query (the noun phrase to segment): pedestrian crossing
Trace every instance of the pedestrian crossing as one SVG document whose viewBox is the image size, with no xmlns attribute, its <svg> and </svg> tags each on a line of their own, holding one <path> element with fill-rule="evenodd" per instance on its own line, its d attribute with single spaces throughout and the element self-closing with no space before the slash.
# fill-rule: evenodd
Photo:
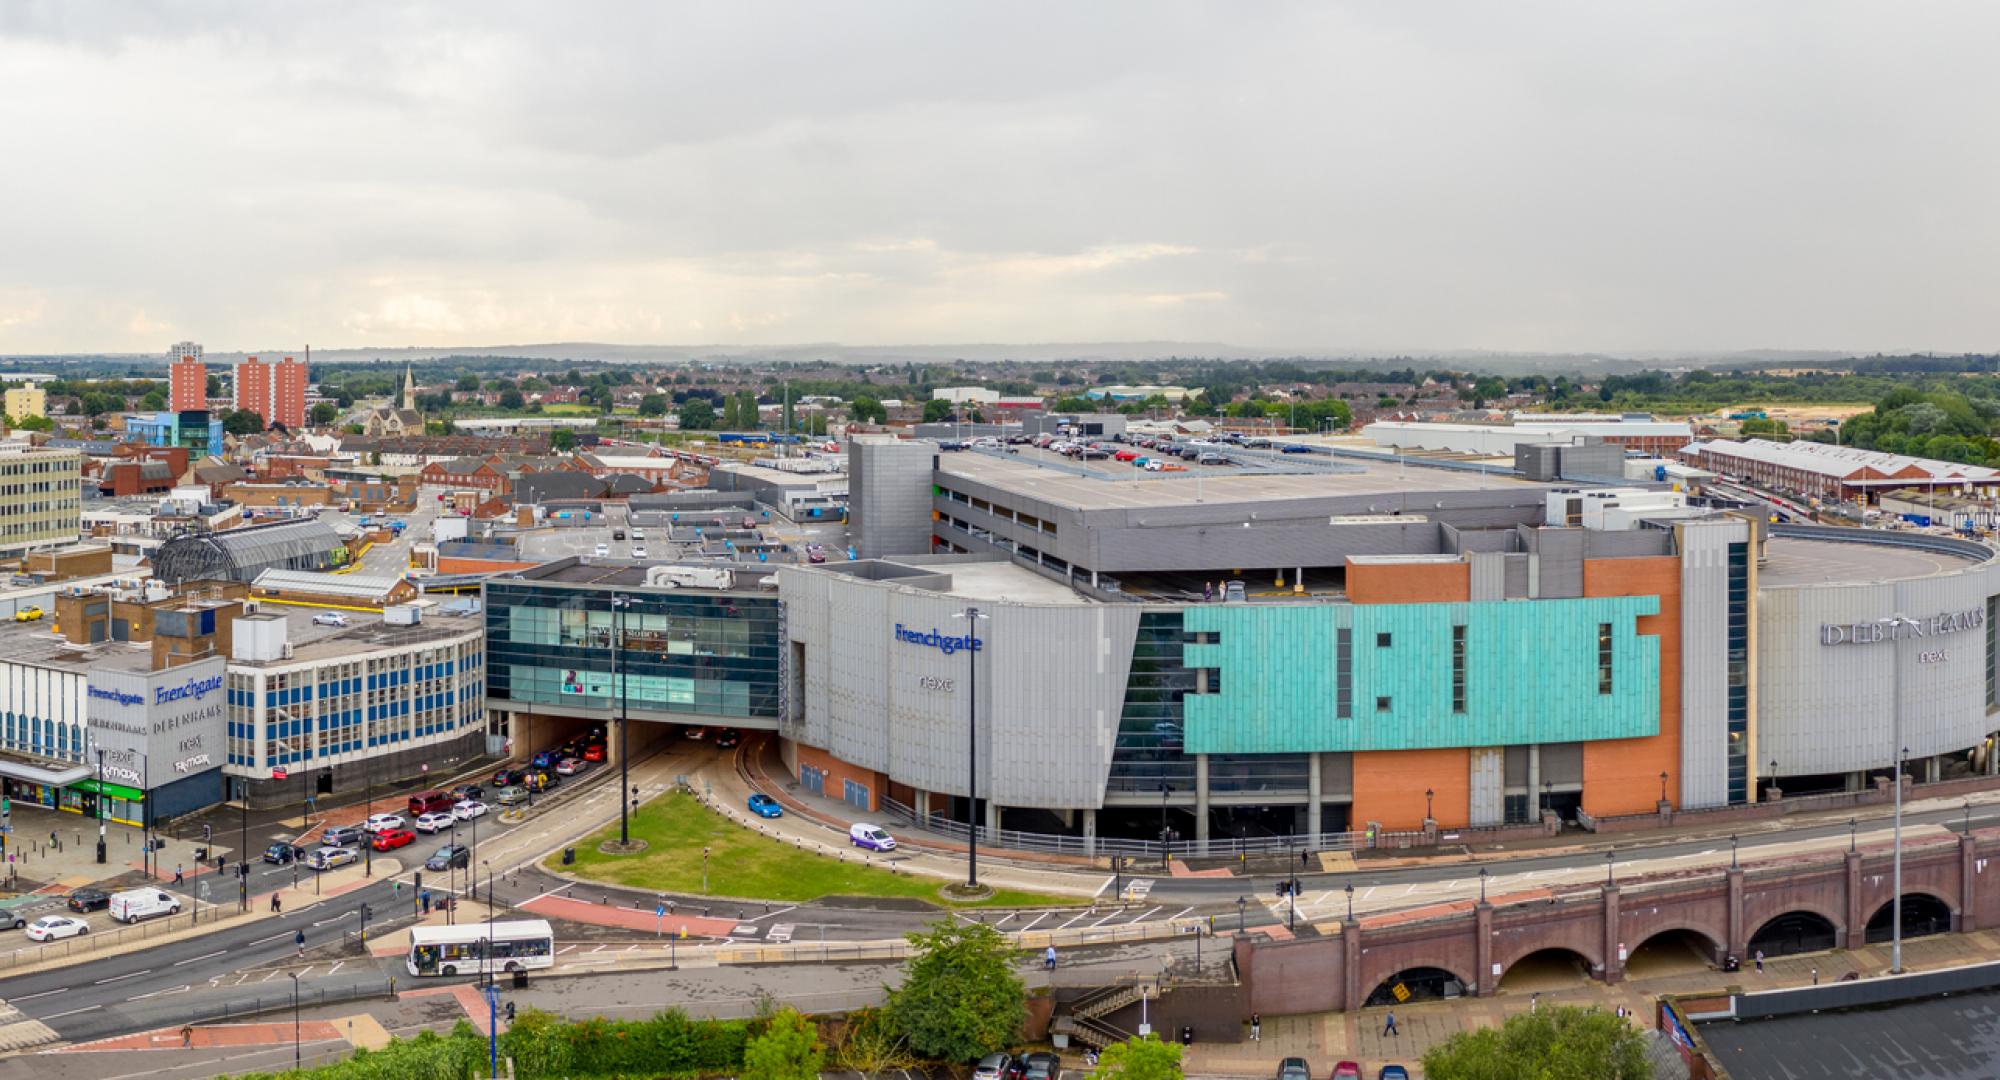
<svg viewBox="0 0 2000 1080">
<path fill-rule="evenodd" d="M 18 1009 L 0 1000 L 0 1053 L 26 1049 L 59 1041 L 61 1037 L 43 1022 L 29 1018 Z"/>
<path fill-rule="evenodd" d="M 780 924 L 772 925 L 766 936 L 766 941 L 773 943 L 786 943 L 791 940 L 796 924 Z"/>
</svg>

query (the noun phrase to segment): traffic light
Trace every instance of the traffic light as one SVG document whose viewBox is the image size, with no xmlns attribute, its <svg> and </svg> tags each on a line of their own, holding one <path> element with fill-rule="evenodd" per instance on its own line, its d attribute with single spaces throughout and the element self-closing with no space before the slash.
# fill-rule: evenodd
<svg viewBox="0 0 2000 1080">
<path fill-rule="evenodd" d="M 365 903 L 361 906 L 360 913 L 361 920 L 365 921 L 373 916 L 372 907 Z"/>
<path fill-rule="evenodd" d="M 421 890 L 423 885 L 422 876 L 422 871 L 416 871 L 413 875 L 413 888 Z"/>
<path fill-rule="evenodd" d="M 203 824 L 204 836 L 204 844 L 212 843 L 212 826 L 207 824 Z"/>
</svg>

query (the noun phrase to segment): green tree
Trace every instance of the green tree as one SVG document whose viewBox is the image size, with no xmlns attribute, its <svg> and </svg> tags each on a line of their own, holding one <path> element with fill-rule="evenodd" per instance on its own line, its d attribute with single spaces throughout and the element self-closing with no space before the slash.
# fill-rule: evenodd
<svg viewBox="0 0 2000 1080">
<path fill-rule="evenodd" d="M 339 409 L 331 403 L 321 402 L 313 406 L 309 413 L 309 419 L 312 424 L 322 426 L 330 424 L 339 417 Z"/>
<path fill-rule="evenodd" d="M 265 430 L 265 423 L 260 414 L 249 410 L 238 410 L 228 413 L 223 419 L 223 428 L 225 433 L 240 436 L 259 434 Z"/>
<path fill-rule="evenodd" d="M 157 389 L 145 395 L 140 404 L 141 409 L 149 411 L 160 411 L 166 409 L 168 402 L 166 394 Z"/>
<path fill-rule="evenodd" d="M 939 1061 L 969 1061 L 1013 1044 L 1027 1018 L 1024 984 L 1012 967 L 1009 940 L 988 925 L 939 922 L 929 930 L 906 934 L 912 950 L 904 983 L 891 994 L 888 1010 L 916 1053 Z"/>
<path fill-rule="evenodd" d="M 638 406 L 638 415 L 645 417 L 662 416 L 666 414 L 668 402 L 666 396 L 661 394 L 647 394 L 641 400 Z"/>
<path fill-rule="evenodd" d="M 1642 1038 L 1634 1026 L 1608 1012 L 1570 1007 L 1555 1007 L 1514 1014 L 1499 1029 L 1485 1028 L 1459 1033 L 1423 1054 L 1423 1073 L 1430 1080 L 1646 1080 L 1653 1075 L 1647 1062 Z"/>
<path fill-rule="evenodd" d="M 681 407 L 679 413 L 681 430 L 708 430 L 714 427 L 716 416 L 715 410 L 711 402 L 704 398 L 689 398 Z"/>
<path fill-rule="evenodd" d="M 881 424 L 887 422 L 887 410 L 878 399 L 867 396 L 856 397 L 850 404 L 849 409 L 850 417 L 857 421 Z"/>
<path fill-rule="evenodd" d="M 550 432 L 550 446 L 552 451 L 559 452 L 568 452 L 575 448 L 577 440 L 574 432 L 566 428 L 559 428 Z"/>
<path fill-rule="evenodd" d="M 47 432 L 54 430 L 54 422 L 45 416 L 29 416 L 11 423 L 11 427 L 16 430 Z"/>
<path fill-rule="evenodd" d="M 793 1008 L 787 1007 L 772 1016 L 763 1033 L 750 1040 L 745 1049 L 741 1080 L 817 1080 L 825 1058 L 815 1026 Z"/>
<path fill-rule="evenodd" d="M 520 390 L 510 388 L 502 392 L 499 399 L 499 404 L 502 409 L 517 410 L 524 406 L 525 400 Z"/>
<path fill-rule="evenodd" d="M 1096 404 L 1088 398 L 1077 396 L 1067 396 L 1056 399 L 1051 411 L 1058 413 L 1090 413 L 1098 411 Z"/>
<path fill-rule="evenodd" d="M 1098 1066 L 1090 1075 L 1090 1080 L 1179 1080 L 1183 1075 L 1181 1060 L 1182 1048 L 1179 1044 L 1166 1042 L 1150 1034 L 1110 1045 L 1100 1055 Z"/>
<path fill-rule="evenodd" d="M 735 427 L 740 430 L 750 430 L 761 426 L 760 414 L 756 396 L 748 391 L 741 391 L 735 397 L 738 410 L 738 419 Z"/>
<path fill-rule="evenodd" d="M 943 422 L 952 415 L 953 411 L 952 403 L 946 400 L 933 398 L 924 403 L 922 415 L 924 422 L 929 423 Z"/>
<path fill-rule="evenodd" d="M 907 1036 L 898 1031 L 884 1009 L 865 1007 L 849 1013 L 841 1040 L 832 1057 L 834 1064 L 867 1080 L 891 1069 L 907 1069 L 917 1064 L 907 1049 Z"/>
<path fill-rule="evenodd" d="M 222 389 L 220 377 L 214 374 L 209 374 L 206 378 L 205 397 L 215 397 L 220 396 Z"/>
<path fill-rule="evenodd" d="M 478 391 L 480 387 L 480 379 L 476 374 L 470 373 L 460 374 L 455 385 L 458 391 L 469 393 Z"/>
</svg>

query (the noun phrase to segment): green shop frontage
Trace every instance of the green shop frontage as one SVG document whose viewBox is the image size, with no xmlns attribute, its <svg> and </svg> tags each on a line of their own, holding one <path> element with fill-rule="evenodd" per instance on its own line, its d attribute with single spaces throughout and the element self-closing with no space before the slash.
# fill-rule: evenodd
<svg viewBox="0 0 2000 1080">
<path fill-rule="evenodd" d="M 0 760 L 0 792 L 15 805 L 27 804 L 77 814 L 93 819 L 102 814 L 109 820 L 136 826 L 145 825 L 145 792 L 139 788 L 95 779 L 95 767 L 77 766 L 51 768 L 26 764 L 13 760 Z"/>
</svg>

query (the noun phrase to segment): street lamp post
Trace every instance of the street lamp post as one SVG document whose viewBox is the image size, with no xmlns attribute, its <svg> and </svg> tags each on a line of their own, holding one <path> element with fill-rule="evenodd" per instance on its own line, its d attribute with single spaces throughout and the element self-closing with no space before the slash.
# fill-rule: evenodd
<svg viewBox="0 0 2000 1080">
<path fill-rule="evenodd" d="M 1669 778 L 1669 773 L 1664 770 L 1658 775 L 1661 782 L 1661 791 L 1660 800 L 1663 804 L 1669 798 L 1667 793 Z"/>
<path fill-rule="evenodd" d="M 1739 839 L 1736 834 L 1731 834 L 1730 839 L 1732 852 L 1731 865 L 1732 870 L 1739 868 L 1738 857 L 1738 845 Z"/>
<path fill-rule="evenodd" d="M 625 613 L 632 599 L 624 594 L 614 594 L 611 599 L 615 622 L 612 646 L 614 665 L 614 678 L 617 683 L 620 705 L 619 722 L 620 792 L 620 844 L 629 847 L 629 803 L 624 793 L 629 788 L 629 766 L 630 750 L 628 704 L 623 667 Z"/>
<path fill-rule="evenodd" d="M 1855 853 L 1857 849 L 1856 844 L 1856 834 L 1858 823 L 1856 818 L 1850 817 L 1849 825 L 1850 829 L 1850 853 Z"/>
<path fill-rule="evenodd" d="M 1432 820 L 1434 816 L 1433 811 L 1434 789 L 1428 787 L 1425 792 L 1426 802 L 1426 813 L 1425 817 L 1426 821 Z"/>
<path fill-rule="evenodd" d="M 1894 811 L 1892 889 L 1892 939 L 1891 974 L 1902 974 L 1902 860 L 1903 764 L 1907 751 L 1902 739 L 1901 657 L 1899 630 L 1905 627 L 1915 628 L 1921 625 L 1917 620 L 1898 614 L 1879 621 L 1888 626 L 1888 638 L 1891 645 L 1892 685 L 1892 781 L 1894 789 Z"/>
<path fill-rule="evenodd" d="M 98 761 L 97 791 L 95 795 L 95 805 L 99 826 L 96 848 L 96 862 L 102 864 L 107 862 L 107 848 L 105 814 L 107 800 L 104 791 L 105 748 L 99 745 L 96 749 Z"/>
<path fill-rule="evenodd" d="M 498 1080 L 497 1053 L 497 1026 L 499 990 L 490 980 L 483 990 L 489 1005 L 489 1063 L 490 1075 L 494 1080 Z"/>
<path fill-rule="evenodd" d="M 1483 904 L 1487 901 L 1487 884 L 1489 873 L 1488 868 L 1482 867 L 1479 872 L 1480 894 L 1480 903 Z"/>
<path fill-rule="evenodd" d="M 968 837 L 967 890 L 977 891 L 977 840 L 980 823 L 977 790 L 977 658 L 978 622 L 990 618 L 976 606 L 968 606 L 953 617 L 966 619 L 968 678 L 968 775 L 967 780 L 968 802 Z"/>
<path fill-rule="evenodd" d="M 488 909 L 488 931 L 487 938 L 489 942 L 495 940 L 494 933 L 495 912 L 496 902 L 494 892 L 494 877 L 490 860 L 482 860 L 482 865 L 486 870 L 488 885 L 486 905 Z M 486 966 L 487 984 L 490 989 L 494 983 L 494 975 L 493 966 L 489 959 Z"/>
<path fill-rule="evenodd" d="M 1615 887 L 1615 851 L 1607 849 L 1605 856 L 1607 864 L 1607 888 Z"/>
<path fill-rule="evenodd" d="M 1354 894 L 1354 886 L 1350 881 L 1345 887 L 1345 891 L 1347 903 L 1347 916 L 1349 923 L 1352 923 L 1354 918 L 1353 910 Z"/>
<path fill-rule="evenodd" d="M 295 972 L 289 972 L 293 985 L 294 1029 L 295 1059 L 295 1070 L 302 1068 L 301 1054 L 300 1006 L 299 1002 L 300 986 L 300 974 Z"/>
<path fill-rule="evenodd" d="M 1245 914 L 1247 906 L 1247 898 L 1243 896 L 1239 896 L 1236 902 L 1239 913 L 1239 925 L 1238 929 L 1239 935 L 1245 933 Z"/>
<path fill-rule="evenodd" d="M 364 758 L 362 762 L 367 788 L 367 803 L 364 815 L 364 825 L 367 818 L 373 817 L 372 800 L 372 758 Z M 372 843 L 365 843 L 362 845 L 364 852 L 364 877 L 372 877 Z"/>
</svg>

